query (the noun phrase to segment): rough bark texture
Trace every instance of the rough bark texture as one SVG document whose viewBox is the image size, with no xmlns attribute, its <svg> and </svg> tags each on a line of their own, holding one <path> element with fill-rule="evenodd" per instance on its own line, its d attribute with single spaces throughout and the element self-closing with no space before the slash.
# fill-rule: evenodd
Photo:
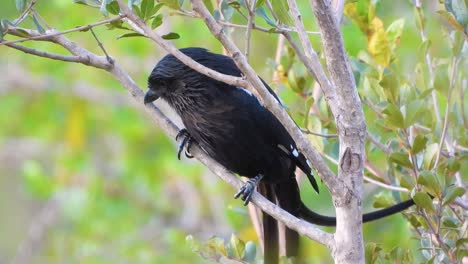
<svg viewBox="0 0 468 264">
<path fill-rule="evenodd" d="M 344 47 L 343 40 L 336 22 L 330 1 L 322 0 L 312 0 L 311 2 L 322 36 L 323 47 L 332 83 L 336 89 L 338 113 L 335 117 L 340 139 L 340 159 L 338 177 L 345 183 L 346 191 L 333 197 L 336 210 L 337 224 L 335 235 L 335 247 L 332 253 L 335 263 L 364 263 L 365 261 L 362 231 L 362 184 L 364 157 L 364 147 L 366 132 L 366 126 L 361 104 L 356 88 L 355 82 Z"/>
</svg>

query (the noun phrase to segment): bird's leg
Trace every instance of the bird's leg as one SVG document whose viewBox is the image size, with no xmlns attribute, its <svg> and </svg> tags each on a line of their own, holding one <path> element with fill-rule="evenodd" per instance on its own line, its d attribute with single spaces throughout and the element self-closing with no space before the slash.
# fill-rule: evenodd
<svg viewBox="0 0 468 264">
<path fill-rule="evenodd" d="M 181 143 L 179 144 L 177 157 L 180 161 L 180 155 L 183 149 L 185 148 L 185 156 L 188 158 L 193 158 L 193 157 L 190 153 L 190 148 L 192 145 L 194 141 L 193 139 L 187 130 L 184 128 L 185 129 L 181 129 L 176 136 L 176 140 L 178 140 L 180 136 L 181 137 L 183 138 Z"/>
<path fill-rule="evenodd" d="M 239 190 L 234 196 L 235 200 L 236 199 L 242 195 L 241 199 L 244 201 L 244 205 L 247 205 L 250 201 L 254 191 L 256 187 L 260 181 L 264 176 L 265 175 L 259 174 L 253 178 L 249 179 Z"/>
</svg>

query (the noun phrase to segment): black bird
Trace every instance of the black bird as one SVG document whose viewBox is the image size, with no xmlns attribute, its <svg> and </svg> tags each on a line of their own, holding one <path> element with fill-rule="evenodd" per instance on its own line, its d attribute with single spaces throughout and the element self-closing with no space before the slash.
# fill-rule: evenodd
<svg viewBox="0 0 468 264">
<path fill-rule="evenodd" d="M 308 209 L 301 201 L 298 184 L 295 178 L 296 167 L 302 170 L 307 176 L 315 191 L 319 191 L 309 163 L 304 156 L 297 148 L 295 142 L 277 118 L 261 104 L 259 100 L 248 90 L 223 83 L 197 72 L 184 64 L 172 55 L 168 54 L 160 60 L 149 76 L 148 83 L 149 88 L 144 99 L 145 104 L 152 102 L 159 98 L 165 100 L 180 116 L 185 127 L 177 135 L 183 139 L 179 147 L 178 157 L 185 146 L 186 156 L 190 158 L 190 146 L 195 143 L 211 157 L 229 170 L 250 179 L 235 195 L 235 199 L 240 196 L 246 205 L 249 201 L 254 189 L 258 185 L 260 193 L 296 217 L 300 217 L 312 223 L 327 226 L 335 226 L 336 218 L 320 215 Z M 230 57 L 212 53 L 205 49 L 192 47 L 181 49 L 183 53 L 204 66 L 224 74 L 240 77 L 242 73 Z M 264 253 L 265 263 L 271 264 L 278 263 L 278 229 L 276 220 L 267 214 L 263 214 Z M 394 206 L 368 214 L 363 215 L 363 222 L 375 220 L 405 209 L 414 204 L 412 199 Z M 298 233 L 286 227 L 286 253 L 288 257 L 297 256 L 299 241 Z M 266 89 L 279 101 L 277 96 L 264 81 Z"/>
</svg>

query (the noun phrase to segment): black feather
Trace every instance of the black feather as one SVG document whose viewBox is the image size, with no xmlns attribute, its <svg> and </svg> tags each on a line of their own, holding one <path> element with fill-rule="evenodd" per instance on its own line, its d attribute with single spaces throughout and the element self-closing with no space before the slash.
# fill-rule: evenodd
<svg viewBox="0 0 468 264">
<path fill-rule="evenodd" d="M 320 225 L 335 225 L 337 219 L 318 214 L 308 209 L 301 200 L 298 185 L 295 178 L 296 167 L 300 168 L 307 176 L 313 188 L 318 192 L 318 185 L 312 174 L 311 167 L 303 154 L 299 152 L 294 141 L 279 120 L 260 103 L 258 99 L 247 90 L 220 82 L 197 72 L 184 64 L 172 55 L 166 55 L 154 68 L 148 80 L 149 89 L 145 97 L 145 103 L 151 102 L 160 97 L 171 105 L 181 117 L 186 129 L 181 131 L 180 135 L 184 135 L 184 139 L 179 149 L 179 157 L 183 146 L 187 143 L 186 156 L 191 157 L 189 153 L 190 144 L 197 144 L 210 156 L 229 170 L 251 179 L 250 186 L 260 181 L 260 192 L 271 201 L 276 203 L 293 215 Z M 240 77 L 241 73 L 230 57 L 212 53 L 203 48 L 187 48 L 179 50 L 204 66 L 222 73 Z M 264 214 L 264 227 L 265 257 L 266 263 L 273 264 L 278 262 L 278 229 L 276 220 L 268 215 Z M 414 201 L 410 200 L 397 205 L 363 216 L 363 221 L 372 221 L 403 210 L 412 205 Z M 286 228 L 286 256 L 297 256 L 300 236 L 294 231 Z M 237 193 L 248 203 L 250 192 L 241 192 Z M 270 93 L 280 102 L 277 96 L 265 82 L 264 83 Z"/>
</svg>

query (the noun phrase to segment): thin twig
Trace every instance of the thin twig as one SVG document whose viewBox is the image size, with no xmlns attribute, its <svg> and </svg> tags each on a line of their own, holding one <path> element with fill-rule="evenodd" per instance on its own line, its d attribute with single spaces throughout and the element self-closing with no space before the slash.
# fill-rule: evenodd
<svg viewBox="0 0 468 264">
<path fill-rule="evenodd" d="M 447 136 L 448 122 L 448 116 L 450 112 L 451 101 L 452 97 L 452 92 L 454 88 L 459 59 L 457 57 L 453 59 L 451 67 L 450 81 L 450 85 L 448 90 L 446 110 L 445 113 L 443 126 L 442 133 L 439 144 L 439 148 L 436 157 L 433 168 L 434 170 L 438 168 L 437 167 L 439 163 L 442 150 L 442 146 L 445 141 L 448 148 L 450 148 L 445 140 Z"/>
<path fill-rule="evenodd" d="M 283 35 L 279 35 L 278 38 L 277 42 L 277 46 L 275 56 L 275 67 L 272 79 L 272 82 L 276 84 L 279 83 L 280 79 L 279 72 L 279 67 L 281 64 L 281 60 L 282 52 L 284 47 L 285 39 Z"/>
<path fill-rule="evenodd" d="M 268 33 L 274 33 L 281 34 L 284 32 L 297 32 L 296 28 L 291 28 L 283 26 L 284 25 L 279 25 L 275 28 L 268 29 L 263 27 L 261 27 L 253 23 L 252 28 L 252 29 L 263 32 Z M 218 20 L 218 23 L 224 26 L 229 27 L 247 29 L 249 25 L 237 24 L 228 21 L 220 20 Z M 320 33 L 315 31 L 306 31 L 307 34 L 314 35 L 320 35 Z"/>
<path fill-rule="evenodd" d="M 385 154 L 390 155 L 392 154 L 392 150 L 387 146 L 382 143 L 378 140 L 372 135 L 368 132 L 367 133 L 367 139 L 371 142 L 377 147 L 385 153 Z"/>
<path fill-rule="evenodd" d="M 127 5 L 120 0 L 118 0 L 119 5 L 122 13 L 126 15 L 128 19 L 130 25 L 140 31 L 155 42 L 160 46 L 173 55 L 183 63 L 189 67 L 195 70 L 216 80 L 235 86 L 244 87 L 248 87 L 249 85 L 245 80 L 239 77 L 223 74 L 202 65 L 183 53 L 178 49 L 170 42 L 164 39 L 156 33 L 150 28 L 135 14 L 129 9 Z"/>
<path fill-rule="evenodd" d="M 303 133 L 312 135 L 321 137 L 326 138 L 338 138 L 338 135 L 336 134 L 323 134 L 311 131 L 307 129 L 301 128 L 301 130 Z"/>
<path fill-rule="evenodd" d="M 381 187 L 389 190 L 403 192 L 409 192 L 409 190 L 405 188 L 401 187 L 394 186 L 383 183 L 379 181 L 377 181 L 371 178 L 364 175 L 364 180 Z"/>
<path fill-rule="evenodd" d="M 434 81 L 434 76 L 432 62 L 431 55 L 428 51 L 425 55 L 426 64 L 428 69 L 430 80 L 430 87 L 433 87 Z M 433 102 L 433 106 L 435 111 L 437 123 L 439 123 L 442 121 L 441 118 L 439 111 L 438 101 L 437 100 L 436 92 L 434 89 L 431 94 Z M 421 0 L 415 0 L 414 4 L 418 13 L 415 15 L 417 15 L 421 16 L 421 20 L 423 20 L 422 15 L 422 7 Z M 427 41 L 427 37 L 425 32 L 424 25 L 421 25 L 420 31 L 419 31 L 422 41 L 425 42 Z"/>
<path fill-rule="evenodd" d="M 13 22 L 14 25 L 16 26 L 23 22 L 27 17 L 28 17 L 29 13 L 35 4 L 36 4 L 37 0 L 32 0 L 21 14 L 17 20 L 16 18 Z"/>
<path fill-rule="evenodd" d="M 328 102 L 336 100 L 336 92 L 330 81 L 326 75 L 324 70 L 321 64 L 317 54 L 313 48 L 306 32 L 306 30 L 302 21 L 302 17 L 299 11 L 297 4 L 295 0 L 288 0 L 288 3 L 298 35 L 304 51 L 304 53 L 302 56 L 302 52 L 298 53 L 298 49 L 293 46 L 299 58 L 304 64 L 309 71 L 315 78 L 320 85 L 325 96 L 326 101 L 327 100 L 334 117 L 337 118 L 338 110 L 334 108 L 336 106 L 336 102 Z M 292 37 L 285 35 L 288 40 L 292 40 Z"/>
<path fill-rule="evenodd" d="M 465 100 L 467 88 L 467 79 L 464 79 L 463 78 L 461 87 L 460 92 L 461 103 L 460 104 L 462 120 L 465 128 L 466 129 L 468 130 L 468 120 L 465 114 L 465 104 L 466 104 Z"/>
<path fill-rule="evenodd" d="M 255 10 L 256 0 L 249 0 L 251 1 L 246 0 L 245 3 L 246 6 L 248 11 L 248 17 L 247 28 L 245 34 L 246 35 L 245 40 L 245 56 L 249 61 L 250 48 L 251 32 L 255 23 Z"/>
<path fill-rule="evenodd" d="M 388 184 L 377 181 L 364 175 L 363 178 L 367 181 L 374 184 L 379 186 L 383 188 L 395 191 L 404 192 L 409 192 L 409 190 L 405 188 L 396 186 L 388 185 Z M 322 156 L 323 156 L 328 160 L 334 164 L 338 166 L 339 162 L 327 154 L 323 153 L 322 152 Z M 373 173 L 372 169 L 371 171 L 370 169 L 369 172 Z M 366 169 L 368 169 L 367 166 Z"/>
<path fill-rule="evenodd" d="M 29 37 L 16 40 L 8 41 L 0 41 L 0 46 L 10 44 L 28 41 L 35 40 L 43 40 L 54 36 L 63 35 L 74 32 L 81 31 L 86 31 L 94 27 L 118 21 L 125 17 L 125 15 L 119 15 L 119 16 L 91 24 L 83 26 L 78 27 L 64 31 L 47 30 L 45 34 L 41 35 L 41 34 L 34 36 Z M 6 32 L 8 34 L 11 29 L 9 27 Z M 54 34 L 49 32 L 54 31 Z"/>
<path fill-rule="evenodd" d="M 105 49 L 101 41 L 99 40 L 94 31 L 91 27 L 90 30 L 93 36 L 98 44 L 98 45 L 105 55 L 107 60 L 110 64 L 113 64 L 114 61 L 109 55 Z"/>
<path fill-rule="evenodd" d="M 138 103 L 143 104 L 144 93 L 116 61 L 112 66 L 104 57 L 98 56 L 79 46 L 62 35 L 54 35 L 40 40 L 53 42 L 62 46 L 76 56 L 85 57 L 89 57 L 89 65 L 95 67 L 105 69 L 115 77 L 129 92 Z M 254 193 L 251 201 L 264 211 L 274 217 L 283 222 L 289 227 L 325 245 L 333 250 L 333 236 L 317 228 L 305 221 L 298 219 L 272 203 L 258 193 Z M 235 175 L 229 172 L 223 167 L 209 157 L 197 147 L 195 146 L 191 149 L 191 153 L 213 172 L 227 182 L 236 188 L 240 188 L 243 184 Z M 170 136 L 175 137 L 179 130 L 157 107 L 152 104 L 144 107 L 150 115 L 161 128 Z M 118 3 L 124 6 L 123 10 L 129 12 L 125 4 L 120 1 Z M 40 34 L 35 31 L 29 31 L 33 34 Z"/>
<path fill-rule="evenodd" d="M 76 56 L 69 56 L 57 54 L 50 53 L 26 47 L 16 44 L 12 43 L 14 44 L 6 44 L 6 46 L 19 50 L 23 52 L 41 57 L 57 60 L 69 62 L 82 63 L 87 58 L 84 58 Z"/>
</svg>

